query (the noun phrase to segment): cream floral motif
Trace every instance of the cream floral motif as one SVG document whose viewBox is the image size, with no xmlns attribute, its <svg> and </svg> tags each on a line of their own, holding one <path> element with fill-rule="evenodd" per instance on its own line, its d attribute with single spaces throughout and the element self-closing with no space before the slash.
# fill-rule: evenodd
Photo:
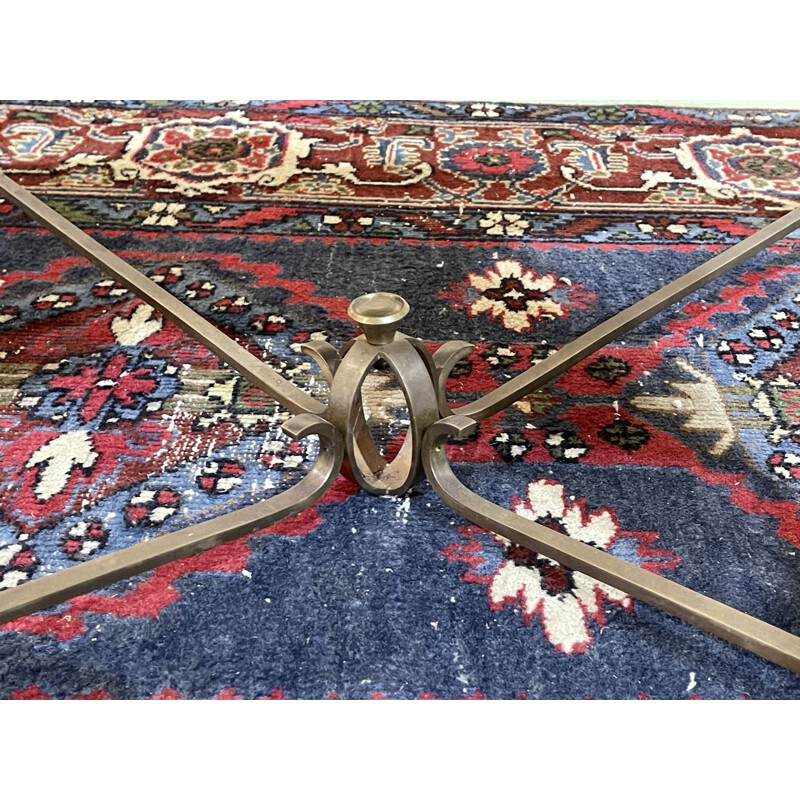
<svg viewBox="0 0 800 800">
<path fill-rule="evenodd" d="M 551 273 L 540 275 L 524 266 L 518 261 L 510 259 L 498 260 L 483 273 L 469 273 L 468 278 L 469 286 L 478 293 L 468 305 L 470 315 L 487 314 L 493 319 L 499 319 L 505 327 L 519 333 L 529 330 L 535 320 L 557 318 L 566 316 L 568 306 L 572 304 L 582 305 L 578 298 L 578 288 L 566 279 Z"/>
<path fill-rule="evenodd" d="M 530 225 L 529 221 L 522 219 L 521 214 L 496 212 L 489 212 L 486 217 L 478 222 L 479 226 L 484 229 L 487 234 L 494 235 L 504 235 L 521 236 Z"/>
<path fill-rule="evenodd" d="M 498 612 L 511 606 L 520 611 L 527 626 L 538 620 L 547 641 L 559 652 L 573 654 L 585 652 L 593 642 L 594 633 L 590 627 L 590 620 L 602 627 L 607 623 L 605 609 L 610 604 L 626 611 L 632 609 L 633 601 L 629 595 L 585 574 L 571 570 L 544 556 L 499 535 L 476 528 L 465 528 L 460 531 L 467 541 L 451 544 L 443 551 L 448 560 L 467 563 L 470 567 L 461 578 L 467 582 L 485 584 L 490 607 Z M 558 533 L 656 572 L 676 567 L 680 560 L 671 551 L 656 549 L 651 545 L 657 538 L 656 532 L 623 530 L 612 509 L 587 512 L 584 501 L 569 496 L 564 486 L 554 481 L 543 479 L 529 483 L 524 499 L 513 501 L 512 507 L 516 514 L 552 529 Z"/>
<path fill-rule="evenodd" d="M 503 545 L 509 558 L 495 574 L 489 586 L 490 601 L 495 605 L 519 602 L 527 622 L 539 615 L 546 637 L 559 651 L 570 653 L 584 651 L 593 639 L 586 623 L 589 617 L 598 618 L 602 613 L 601 601 L 605 599 L 628 610 L 632 605 L 631 598 L 625 593 L 586 575 L 568 569 L 547 558 L 526 549 L 517 547 L 502 537 L 497 536 L 498 541 Z M 529 485 L 526 499 L 514 505 L 514 511 L 525 518 L 555 527 L 568 536 L 603 550 L 607 550 L 619 531 L 617 525 L 607 509 L 587 516 L 578 505 L 566 505 L 564 486 L 540 480 Z"/>
<path fill-rule="evenodd" d="M 491 118 L 498 117 L 501 113 L 498 111 L 499 105 L 495 103 L 481 102 L 470 105 L 468 109 L 472 117 L 482 117 Z"/>
<path fill-rule="evenodd" d="M 747 127 L 732 129 L 728 136 L 704 135 L 688 138 L 675 149 L 675 154 L 681 165 L 695 175 L 694 181 L 714 197 L 758 197 L 785 204 L 788 209 L 794 206 L 791 199 L 800 196 L 800 140 L 773 136 L 767 137 L 754 133 Z"/>
</svg>

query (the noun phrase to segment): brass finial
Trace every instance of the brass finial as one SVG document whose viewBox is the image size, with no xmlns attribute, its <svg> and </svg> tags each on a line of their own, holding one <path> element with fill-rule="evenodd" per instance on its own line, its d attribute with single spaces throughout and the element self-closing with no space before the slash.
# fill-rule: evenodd
<svg viewBox="0 0 800 800">
<path fill-rule="evenodd" d="M 368 342 L 374 345 L 385 345 L 391 343 L 400 322 L 408 313 L 410 309 L 408 303 L 399 295 L 381 292 L 377 292 L 360 296 L 353 300 L 348 309 L 348 316 L 360 326 Z"/>
</svg>

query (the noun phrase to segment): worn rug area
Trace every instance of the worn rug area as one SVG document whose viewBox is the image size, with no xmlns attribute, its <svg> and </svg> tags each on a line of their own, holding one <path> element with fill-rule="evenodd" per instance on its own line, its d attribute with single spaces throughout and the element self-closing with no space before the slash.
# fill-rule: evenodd
<svg viewBox="0 0 800 800">
<path fill-rule="evenodd" d="M 447 384 L 453 406 L 495 388 L 583 332 L 785 213 L 800 201 L 800 112 L 413 102 L 283 102 L 248 103 L 16 102 L 0 103 L 0 168 L 313 395 L 325 401 L 328 387 L 298 345 L 318 338 L 340 346 L 356 332 L 345 311 L 354 296 L 380 290 L 403 294 L 412 308 L 401 329 L 435 347 L 452 338 L 477 343 Z M 800 677 L 461 519 L 422 480 L 401 498 L 374 498 L 341 476 L 315 507 L 270 529 L 6 625 L 0 630 L 0 698 L 800 698 Z M 458 476 L 484 497 L 786 629 L 800 634 L 800 247 L 790 237 L 574 367 L 560 379 L 481 424 L 478 434 L 450 450 Z M 317 455 L 315 439 L 292 444 L 279 428 L 290 415 L 184 333 L 10 205 L 0 203 L 0 585 L 3 589 L 268 497 L 294 483 Z M 389 453 L 396 450 L 407 424 L 404 399 L 389 373 L 377 370 L 369 382 L 370 428 Z"/>
</svg>

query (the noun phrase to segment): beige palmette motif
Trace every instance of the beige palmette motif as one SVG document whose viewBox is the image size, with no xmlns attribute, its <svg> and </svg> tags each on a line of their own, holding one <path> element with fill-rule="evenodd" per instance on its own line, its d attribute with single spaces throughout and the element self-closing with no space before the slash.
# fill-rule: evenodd
<svg viewBox="0 0 800 800">
<path fill-rule="evenodd" d="M 687 432 L 712 432 L 718 434 L 717 441 L 707 450 L 711 456 L 719 457 L 728 451 L 736 439 L 736 432 L 727 412 L 724 400 L 713 379 L 694 367 L 682 358 L 678 358 L 676 362 L 681 369 L 696 378 L 696 382 L 686 381 L 670 381 L 669 386 L 676 391 L 677 395 L 635 395 L 630 402 L 640 410 L 662 414 L 683 415 L 688 417 L 680 427 Z"/>
</svg>

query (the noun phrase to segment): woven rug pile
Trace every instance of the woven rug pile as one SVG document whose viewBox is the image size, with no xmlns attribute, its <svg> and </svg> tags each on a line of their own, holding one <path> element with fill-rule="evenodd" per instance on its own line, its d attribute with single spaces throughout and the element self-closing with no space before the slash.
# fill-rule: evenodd
<svg viewBox="0 0 800 800">
<path fill-rule="evenodd" d="M 791 209 L 800 201 L 800 112 L 364 101 L 247 103 L 13 102 L 0 103 L 0 168 L 317 398 L 327 398 L 327 385 L 298 345 L 317 338 L 340 346 L 356 331 L 345 312 L 352 297 L 375 290 L 400 293 L 412 308 L 401 329 L 435 346 L 452 338 L 475 342 L 477 350 L 455 368 L 447 388 L 453 406 L 496 387 L 595 325 Z M 800 677 L 463 520 L 440 501 L 423 478 L 402 498 L 372 497 L 342 476 L 315 507 L 275 527 L 8 624 L 0 628 L 0 698 L 689 698 L 800 698 Z M 797 238 L 784 240 L 579 364 L 550 385 L 482 423 L 477 435 L 450 450 L 458 477 L 492 501 L 787 629 L 800 634 L 800 250 Z M 316 457 L 316 440 L 291 443 L 279 428 L 290 414 L 225 366 L 205 348 L 12 207 L 0 201 L 0 584 L 4 589 L 267 497 L 295 483 Z M 404 400 L 390 373 L 377 370 L 369 382 L 370 424 L 376 439 L 395 452 L 408 424 Z"/>
</svg>

